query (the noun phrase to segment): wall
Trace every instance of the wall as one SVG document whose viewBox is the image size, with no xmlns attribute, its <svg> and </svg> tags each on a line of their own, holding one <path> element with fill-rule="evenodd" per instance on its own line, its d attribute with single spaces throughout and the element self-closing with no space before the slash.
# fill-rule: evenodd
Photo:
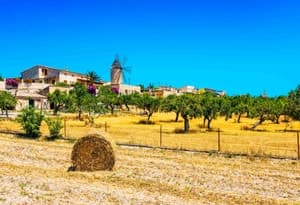
<svg viewBox="0 0 300 205">
<path fill-rule="evenodd" d="M 130 85 L 123 84 L 119 85 L 119 92 L 122 94 L 129 94 L 134 93 L 136 92 L 141 93 L 141 91 L 140 86 L 136 86 Z"/>
<path fill-rule="evenodd" d="M 5 81 L 0 81 L 0 90 L 5 90 Z"/>
</svg>

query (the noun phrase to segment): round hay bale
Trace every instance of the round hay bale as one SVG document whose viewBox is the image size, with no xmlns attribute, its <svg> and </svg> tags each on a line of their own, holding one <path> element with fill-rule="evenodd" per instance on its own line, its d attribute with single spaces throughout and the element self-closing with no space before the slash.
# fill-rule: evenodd
<svg viewBox="0 0 300 205">
<path fill-rule="evenodd" d="M 112 170 L 115 163 L 115 156 L 112 148 L 111 143 L 102 136 L 98 134 L 90 134 L 81 138 L 77 141 L 73 147 L 72 153 L 71 155 L 72 165 L 69 169 L 69 171 L 89 171 L 108 170 Z"/>
</svg>

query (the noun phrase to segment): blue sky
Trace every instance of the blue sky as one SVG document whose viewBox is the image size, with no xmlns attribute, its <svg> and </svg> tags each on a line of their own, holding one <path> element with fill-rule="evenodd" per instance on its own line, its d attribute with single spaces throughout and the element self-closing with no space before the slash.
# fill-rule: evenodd
<svg viewBox="0 0 300 205">
<path fill-rule="evenodd" d="M 300 83 L 300 1 L 294 0 L 187 0 L 106 0 L 51 1 L 29 0 L 0 0 L 0 73 L 5 77 L 13 77 L 20 76 L 20 72 L 35 65 L 40 64 L 58 68 L 68 68 L 73 71 L 85 73 L 92 70 L 97 72 L 105 81 L 109 81 L 110 66 L 117 52 L 122 60 L 125 55 L 128 59 L 126 64 L 131 67 L 131 73 L 127 73 L 127 83 L 138 84 L 171 85 L 177 87 L 188 85 L 193 85 L 199 88 L 207 87 L 225 91 L 230 95 L 249 93 L 253 95 L 259 95 L 265 90 L 269 96 L 285 95 Z"/>
</svg>

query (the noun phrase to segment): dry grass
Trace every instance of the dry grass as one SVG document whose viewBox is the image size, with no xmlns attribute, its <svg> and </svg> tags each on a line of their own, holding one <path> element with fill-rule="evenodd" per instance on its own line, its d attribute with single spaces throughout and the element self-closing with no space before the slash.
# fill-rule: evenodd
<svg viewBox="0 0 300 205">
<path fill-rule="evenodd" d="M 98 129 L 104 130 L 104 123 L 107 122 L 108 126 L 108 131 L 115 141 L 121 143 L 142 144 L 144 145 L 159 146 L 160 140 L 160 126 L 162 126 L 162 146 L 166 147 L 192 149 L 193 150 L 218 150 L 217 137 L 217 132 L 208 132 L 206 128 L 201 128 L 202 119 L 195 119 L 191 121 L 191 132 L 188 134 L 176 133 L 175 130 L 183 127 L 182 121 L 176 123 L 173 120 L 175 116 L 171 114 L 160 113 L 153 116 L 154 125 L 146 125 L 137 123 L 145 117 L 136 115 L 121 115 L 113 117 L 111 116 L 105 116 L 100 118 L 95 121 Z M 246 131 L 241 129 L 245 126 L 250 126 L 255 123 L 255 119 L 242 118 L 242 123 L 236 123 L 233 118 L 227 121 L 221 118 L 212 122 L 213 130 L 221 129 L 221 152 L 244 153 L 258 155 L 290 157 L 297 158 L 297 141 L 295 132 L 283 132 L 283 130 L 300 130 L 300 122 L 282 123 L 278 125 L 268 121 L 258 127 L 258 131 Z M 84 126 L 83 122 L 68 121 L 71 127 L 78 122 L 77 126 Z M 68 129 L 68 135 L 77 138 L 77 131 L 72 133 L 72 129 Z M 79 132 L 84 132 L 94 128 L 82 127 Z"/>
<path fill-rule="evenodd" d="M 83 172 L 66 172 L 70 164 L 70 155 L 73 144 L 63 141 L 52 142 L 18 139 L 7 134 L 0 136 L 0 203 L 5 204 L 131 204 L 285 204 L 300 203 L 299 191 L 300 177 L 300 163 L 292 160 L 260 159 L 251 160 L 244 157 L 226 158 L 216 155 L 212 155 L 154 150 L 116 148 L 117 161 L 113 172 L 106 171 L 89 173 Z"/>
<path fill-rule="evenodd" d="M 0 121 L 0 128 L 0 176 L 0 204 L 300 204 L 300 162 L 295 160 L 282 160 L 266 158 L 256 158 L 255 153 L 271 152 L 279 146 L 291 150 L 296 149 L 295 133 L 277 133 L 276 130 L 284 129 L 286 125 L 266 124 L 258 128 L 267 130 L 264 132 L 256 132 L 240 130 L 241 126 L 250 125 L 255 121 L 242 118 L 242 124 L 235 123 L 231 119 L 228 123 L 221 119 L 213 122 L 213 128 L 222 128 L 222 149 L 237 152 L 247 150 L 254 155 L 247 157 L 236 157 L 211 154 L 201 154 L 185 152 L 164 151 L 157 149 L 125 148 L 115 147 L 116 157 L 116 163 L 113 172 L 104 171 L 91 173 L 79 172 L 66 172 L 71 163 L 72 141 L 61 140 L 50 142 L 42 140 L 27 140 L 2 132 L 16 131 L 21 132 L 19 125 L 10 121 Z M 188 134 L 175 134 L 174 129 L 182 127 L 182 123 L 169 122 L 175 117 L 170 114 L 155 114 L 153 120 L 157 124 L 151 125 L 143 125 L 136 123 L 144 117 L 133 115 L 120 115 L 116 117 L 106 116 L 97 118 L 95 127 L 87 127 L 83 121 L 67 120 L 67 136 L 75 139 L 100 130 L 104 130 L 104 123 L 107 121 L 109 138 L 117 142 L 128 142 L 155 145 L 159 145 L 159 125 L 163 125 L 163 146 L 182 147 L 200 149 L 216 149 L 216 132 L 208 132 L 198 126 L 202 120 L 192 120 L 191 125 L 192 132 Z M 299 122 L 293 122 L 291 126 L 295 129 L 300 129 Z M 291 155 L 279 149 L 277 154 L 285 154 L 295 157 L 294 151 Z M 48 134 L 47 127 L 43 123 L 42 130 L 44 135 Z"/>
</svg>

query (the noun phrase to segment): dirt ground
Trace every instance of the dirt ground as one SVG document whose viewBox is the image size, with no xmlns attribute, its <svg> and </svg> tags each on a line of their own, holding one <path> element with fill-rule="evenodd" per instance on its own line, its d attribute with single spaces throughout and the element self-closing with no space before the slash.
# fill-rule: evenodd
<svg viewBox="0 0 300 205">
<path fill-rule="evenodd" d="M 0 134 L 0 204 L 300 204 L 300 162 L 295 160 L 283 160 L 263 158 L 238 157 L 190 153 L 126 147 L 115 147 L 117 161 L 113 171 L 100 171 L 91 173 L 83 172 L 67 172 L 70 162 L 70 156 L 72 148 L 74 142 L 62 141 L 50 142 L 21 139 L 9 134 Z"/>
</svg>

